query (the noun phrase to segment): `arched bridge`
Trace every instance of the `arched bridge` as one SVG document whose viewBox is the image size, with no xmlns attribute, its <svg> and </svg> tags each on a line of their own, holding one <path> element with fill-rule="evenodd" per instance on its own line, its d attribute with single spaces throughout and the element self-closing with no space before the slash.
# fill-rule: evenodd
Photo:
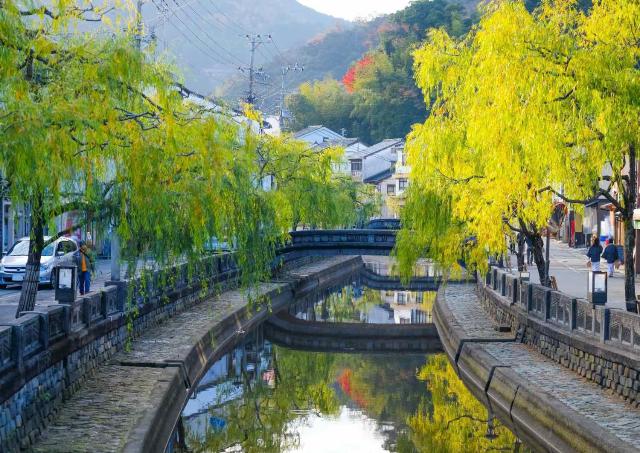
<svg viewBox="0 0 640 453">
<path fill-rule="evenodd" d="M 402 351 L 407 352 L 442 352 L 442 346 L 434 324 L 380 324 L 315 322 L 297 319 L 285 311 L 271 317 L 264 325 L 264 333 L 266 338 L 275 343 L 295 349 L 324 352 L 353 352 L 382 353 Z"/>
<path fill-rule="evenodd" d="M 395 246 L 397 231 L 393 230 L 355 229 L 351 230 L 308 230 L 291 232 L 291 241 L 280 250 L 280 255 L 284 255 L 289 259 L 294 259 L 305 256 L 361 255 L 389 255 Z"/>
</svg>

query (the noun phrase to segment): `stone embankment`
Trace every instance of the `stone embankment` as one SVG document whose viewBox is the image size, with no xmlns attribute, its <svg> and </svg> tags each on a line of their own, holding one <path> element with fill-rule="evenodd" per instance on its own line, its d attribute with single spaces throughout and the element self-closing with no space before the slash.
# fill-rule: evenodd
<svg viewBox="0 0 640 453">
<path fill-rule="evenodd" d="M 551 294 L 538 306 L 538 294 L 546 294 L 546 290 L 541 290 L 525 283 L 523 293 L 500 283 L 510 279 L 492 273 L 488 280 L 490 285 L 450 285 L 440 289 L 434 309 L 434 318 L 444 349 L 459 375 L 475 396 L 486 405 L 491 416 L 495 416 L 529 446 L 538 451 L 575 452 L 625 452 L 640 451 L 640 410 L 619 396 L 586 378 L 587 374 L 579 371 L 584 368 L 603 371 L 596 364 L 610 370 L 594 348 L 598 338 L 593 332 L 594 317 L 591 317 L 592 329 L 591 337 L 580 331 L 566 330 L 562 338 L 555 334 L 555 326 L 547 326 L 539 313 L 558 314 L 551 307 Z M 619 347 L 615 360 L 622 356 L 627 358 L 626 365 L 616 370 L 625 388 L 628 382 L 633 389 L 632 372 L 624 371 L 637 365 L 637 354 Z M 567 345 L 566 352 L 551 354 L 548 344 L 558 345 L 561 340 Z M 518 312 L 522 297 L 530 310 Z M 574 367 L 567 367 L 573 354 L 579 358 Z M 615 344 L 600 344 L 610 352 L 617 348 Z M 569 326 L 573 325 L 572 313 L 579 313 L 569 311 Z M 594 354 L 594 366 L 585 356 Z M 613 380 L 612 370 L 603 372 Z M 550 303 L 544 308 L 545 300 Z M 611 387 L 617 392 L 617 385 Z"/>
<path fill-rule="evenodd" d="M 206 369 L 207 364 L 240 338 L 256 323 L 266 319 L 272 309 L 278 309 L 296 298 L 318 290 L 344 272 L 350 273 L 363 266 L 360 257 L 340 257 L 302 265 L 278 280 L 256 286 L 250 291 L 231 290 L 238 272 L 227 255 L 205 264 L 206 281 L 190 274 L 185 267 L 176 269 L 170 285 L 160 286 L 156 274 L 148 282 L 132 281 L 90 296 L 100 301 L 98 314 L 92 318 L 86 298 L 78 301 L 80 316 L 74 320 L 72 307 L 61 307 L 66 318 L 63 332 L 51 341 L 43 342 L 44 333 L 49 332 L 47 314 L 37 314 L 39 331 L 37 348 L 27 355 L 23 339 L 13 345 L 26 358 L 19 367 L 13 364 L 0 373 L 3 401 L 0 411 L 0 451 L 16 451 L 22 448 L 45 452 L 162 451 L 192 386 Z M 115 314 L 110 315 L 105 293 L 112 295 Z M 12 326 L 12 333 L 24 338 L 23 325 Z M 124 309 L 134 307 L 137 317 L 127 316 Z M 125 345 L 133 338 L 126 353 Z"/>
</svg>

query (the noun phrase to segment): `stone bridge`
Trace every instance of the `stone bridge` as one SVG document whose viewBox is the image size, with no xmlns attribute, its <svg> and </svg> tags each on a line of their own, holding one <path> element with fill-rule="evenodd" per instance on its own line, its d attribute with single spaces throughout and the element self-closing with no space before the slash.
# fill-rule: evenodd
<svg viewBox="0 0 640 453">
<path fill-rule="evenodd" d="M 285 311 L 272 317 L 265 323 L 264 328 L 265 337 L 277 344 L 296 349 L 323 352 L 357 352 L 370 353 L 407 352 L 435 353 L 443 350 L 434 324 L 381 324 L 314 322 L 297 319 Z"/>
<path fill-rule="evenodd" d="M 395 246 L 397 230 L 368 230 L 362 229 L 360 230 L 308 230 L 291 232 L 291 241 L 279 253 L 290 258 L 298 258 L 304 256 L 363 255 L 378 255 L 388 256 Z"/>
</svg>

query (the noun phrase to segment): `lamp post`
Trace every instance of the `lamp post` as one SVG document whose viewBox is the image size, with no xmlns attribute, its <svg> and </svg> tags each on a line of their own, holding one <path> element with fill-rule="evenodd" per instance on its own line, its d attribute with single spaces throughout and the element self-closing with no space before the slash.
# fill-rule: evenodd
<svg viewBox="0 0 640 453">
<path fill-rule="evenodd" d="M 60 266 L 54 269 L 56 273 L 55 299 L 60 303 L 74 304 L 76 298 L 77 282 L 77 266 Z"/>
<path fill-rule="evenodd" d="M 605 305 L 607 301 L 607 291 L 608 281 L 606 272 L 590 271 L 588 277 L 588 286 L 587 297 L 588 301 L 594 305 Z"/>
</svg>

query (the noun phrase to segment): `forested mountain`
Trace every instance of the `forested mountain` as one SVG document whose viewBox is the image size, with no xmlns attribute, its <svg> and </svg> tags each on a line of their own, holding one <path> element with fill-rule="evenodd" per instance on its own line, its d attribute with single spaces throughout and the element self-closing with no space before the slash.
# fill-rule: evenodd
<svg viewBox="0 0 640 453">
<path fill-rule="evenodd" d="M 288 91 L 294 91 L 304 81 L 320 80 L 326 77 L 341 78 L 353 62 L 358 60 L 364 53 L 378 45 L 380 32 L 387 22 L 387 18 L 381 17 L 368 22 L 357 22 L 348 27 L 340 26 L 326 33 L 320 35 L 308 42 L 289 51 L 284 51 L 283 55 L 269 62 L 262 67 L 268 78 L 267 84 L 259 88 L 260 107 L 267 112 L 272 113 L 279 101 L 278 93 L 281 87 L 281 70 L 283 66 L 297 66 L 304 68 L 304 72 L 296 71 L 290 71 L 286 77 L 286 87 Z M 240 98 L 246 90 L 246 79 L 237 74 L 215 93 L 230 101 Z"/>
<path fill-rule="evenodd" d="M 414 2 L 404 10 L 376 21 L 375 25 L 371 24 L 377 35 L 368 42 L 378 42 L 351 64 L 349 69 L 341 74 L 332 73 L 320 81 L 302 83 L 298 92 L 288 97 L 287 105 L 293 116 L 291 129 L 296 130 L 311 124 L 323 124 L 336 130 L 346 127 L 348 135 L 359 137 L 368 144 L 387 138 L 404 137 L 409 131 L 412 124 L 424 121 L 428 112 L 422 94 L 416 86 L 413 76 L 413 50 L 425 40 L 428 29 L 443 27 L 452 35 L 460 36 L 467 32 L 477 18 L 471 2 L 461 3 L 442 0 L 420 0 Z"/>
<path fill-rule="evenodd" d="M 184 74 L 188 85 L 204 93 L 212 93 L 226 80 L 240 73 L 238 68 L 249 65 L 250 55 L 247 34 L 261 34 L 265 42 L 256 53 L 256 64 L 259 66 L 279 58 L 279 53 L 301 46 L 320 35 L 336 29 L 347 30 L 352 26 L 349 22 L 320 13 L 293 0 L 265 0 L 258 2 L 251 0 L 217 0 L 213 2 L 206 0 L 153 0 L 144 4 L 143 14 L 147 35 L 155 37 L 159 55 L 166 54 Z M 268 35 L 273 36 L 273 42 L 269 41 Z"/>
</svg>

